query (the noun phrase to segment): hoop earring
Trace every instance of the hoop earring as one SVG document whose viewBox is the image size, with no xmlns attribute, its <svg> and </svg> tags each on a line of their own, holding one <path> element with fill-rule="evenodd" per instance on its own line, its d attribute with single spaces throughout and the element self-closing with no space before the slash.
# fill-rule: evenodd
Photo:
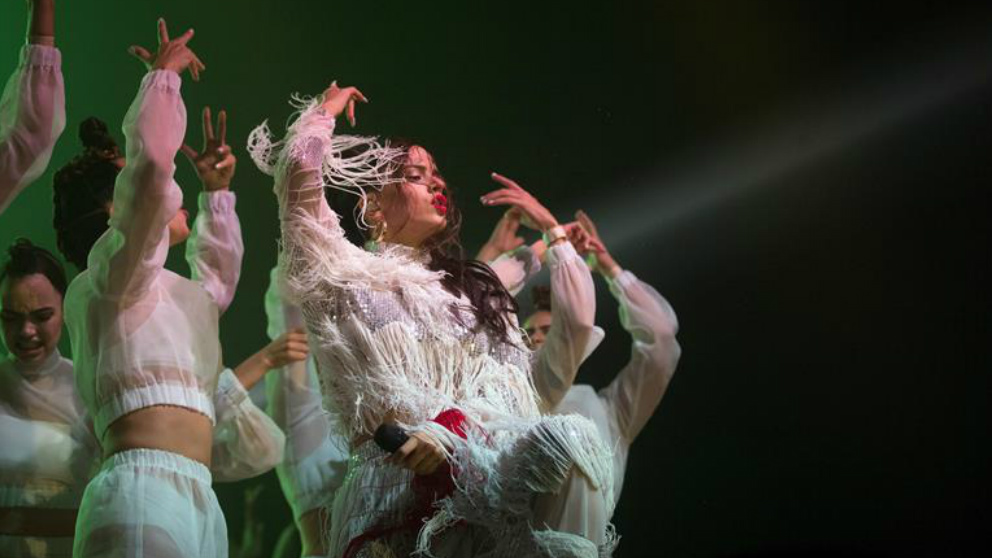
<svg viewBox="0 0 992 558">
<path fill-rule="evenodd" d="M 377 243 L 381 243 L 385 236 L 387 229 L 387 225 L 385 220 L 379 220 L 375 225 L 373 229 L 373 240 Z"/>
</svg>

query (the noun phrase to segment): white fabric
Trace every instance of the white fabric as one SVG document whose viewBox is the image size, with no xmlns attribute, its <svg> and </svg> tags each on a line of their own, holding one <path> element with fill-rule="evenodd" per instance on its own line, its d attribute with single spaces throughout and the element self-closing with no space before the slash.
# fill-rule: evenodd
<svg viewBox="0 0 992 558">
<path fill-rule="evenodd" d="M 322 408 L 320 391 L 315 370 L 315 363 L 312 357 L 303 362 L 296 363 L 268 373 L 264 379 L 270 414 L 286 436 L 284 459 L 276 468 L 281 487 L 297 521 L 308 511 L 328 507 L 347 470 L 349 456 L 348 443 L 338 432 L 332 432 L 330 415 Z M 268 335 L 273 340 L 290 329 L 305 327 L 300 309 L 285 303 L 280 291 L 276 268 L 272 270 L 269 287 L 265 295 L 265 308 L 268 319 Z"/>
<path fill-rule="evenodd" d="M 227 529 L 222 512 L 211 486 L 211 475 L 204 465 L 174 453 L 147 449 L 135 449 L 117 453 L 106 460 L 100 471 L 86 489 L 78 518 L 73 557 L 81 558 L 226 558 L 228 553 Z"/>
<path fill-rule="evenodd" d="M 186 113 L 179 91 L 180 77 L 172 71 L 148 72 L 125 119 L 124 130 L 127 141 L 127 164 L 116 179 L 113 214 L 108 231 L 100 237 L 89 254 L 88 267 L 70 284 L 65 301 L 66 321 L 74 349 L 77 383 L 80 393 L 92 416 L 98 436 L 102 437 L 109 424 L 122 415 L 149 406 L 167 404 L 191 409 L 214 419 L 213 396 L 222 367 L 217 320 L 234 295 L 243 248 L 232 192 L 201 193 L 198 212 L 186 254 L 191 257 L 192 281 L 163 268 L 169 247 L 167 226 L 182 204 L 182 192 L 173 180 L 174 158 L 185 133 Z"/>
<path fill-rule="evenodd" d="M 471 541 L 488 540 L 493 555 L 538 556 L 546 554 L 532 528 L 534 495 L 558 491 L 571 475 L 583 475 L 589 487 L 608 506 L 612 504 L 611 456 L 590 422 L 577 416 L 542 419 L 538 395 L 531 381 L 530 360 L 514 316 L 510 316 L 509 343 L 500 340 L 486 330 L 477 328 L 466 298 L 453 296 L 440 283 L 442 273 L 427 269 L 426 254 L 398 245 L 383 245 L 377 253 L 366 252 L 348 242 L 323 195 L 322 166 L 332 148 L 333 119 L 312 108 L 291 125 L 275 168 L 284 250 L 280 258 L 290 295 L 300 303 L 311 337 L 324 395 L 340 413 L 344 436 L 373 433 L 387 412 L 394 412 L 402 427 L 443 435 L 451 451 L 450 460 L 459 472 L 455 493 L 439 502 L 439 512 L 420 528 L 415 542 L 399 535 L 362 546 L 361 556 L 376 552 L 376 545 L 386 544 L 398 553 L 429 550 L 439 555 L 476 554 Z M 382 464 L 381 458 L 353 453 L 349 473 L 334 502 L 331 515 L 330 546 L 332 555 L 341 555 L 349 541 L 374 527 L 399 521 L 412 501 L 409 477 L 404 470 Z M 447 409 L 458 409 L 467 416 L 467 441 L 428 421 Z M 469 537 L 457 552 L 433 544 L 454 532 Z M 605 524 L 589 537 L 608 548 L 610 541 Z M 588 269 L 580 265 L 574 267 L 591 284 Z M 485 537 L 468 533 L 483 528 Z"/>
<path fill-rule="evenodd" d="M 551 310 L 553 327 L 549 331 L 541 348 L 534 354 L 533 379 L 546 411 L 558 404 L 572 385 L 581 365 L 603 339 L 604 333 L 595 323 L 596 298 L 592 276 L 584 261 L 576 252 L 570 243 L 565 242 L 551 247 L 546 252 L 546 261 L 551 275 Z"/>
<path fill-rule="evenodd" d="M 257 476 L 270 470 L 282 461 L 286 441 L 283 431 L 267 414 L 256 406 L 243 386 L 230 369 L 225 369 L 220 376 L 214 399 L 217 421 L 213 431 L 213 440 L 210 470 L 215 482 L 231 482 Z"/>
<path fill-rule="evenodd" d="M 54 47 L 28 44 L 22 47 L 18 67 L 8 80 L 0 100 L 0 214 L 4 211 L 19 192 L 43 173 L 51 157 L 54 146 L 65 127 L 65 99 L 60 52 Z"/>
<path fill-rule="evenodd" d="M 655 289 L 638 279 L 630 271 L 624 271 L 609 283 L 611 291 L 619 303 L 621 324 L 633 337 L 630 361 L 619 371 L 608 386 L 596 392 L 589 385 L 575 385 L 555 409 L 554 413 L 578 413 L 588 417 L 594 422 L 604 438 L 614 445 L 615 499 L 619 499 L 631 445 L 657 408 L 675 371 L 681 352 L 676 336 L 678 329 L 677 318 L 671 306 Z M 561 522 L 576 521 L 576 517 L 585 512 L 581 501 L 574 501 L 560 511 Z"/>
<path fill-rule="evenodd" d="M 540 260 L 530 246 L 525 245 L 500 255 L 494 260 L 488 264 L 512 296 L 516 297 L 526 285 L 528 279 L 536 275 L 542 268 Z"/>
<path fill-rule="evenodd" d="M 100 449 L 74 387 L 72 362 L 61 357 L 56 349 L 41 366 L 33 370 L 26 370 L 9 357 L 0 362 L 0 482 L 0 508 L 78 509 L 84 488 L 99 462 Z M 0 535 L 0 555 L 6 558 L 71 556 L 72 536 L 52 537 Z"/>
</svg>

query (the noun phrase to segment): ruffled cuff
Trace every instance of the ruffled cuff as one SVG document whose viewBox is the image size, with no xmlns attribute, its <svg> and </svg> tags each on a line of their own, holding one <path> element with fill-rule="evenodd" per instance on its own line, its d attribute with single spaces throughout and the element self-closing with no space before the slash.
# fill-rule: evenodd
<svg viewBox="0 0 992 558">
<path fill-rule="evenodd" d="M 228 190 L 219 190 L 217 191 L 201 192 L 198 196 L 198 210 L 206 212 L 216 215 L 229 215 L 235 213 L 236 198 L 236 194 Z"/>
<path fill-rule="evenodd" d="M 21 67 L 49 67 L 57 70 L 61 70 L 61 52 L 53 46 L 49 46 L 37 44 L 25 44 L 21 50 L 19 63 Z"/>
</svg>

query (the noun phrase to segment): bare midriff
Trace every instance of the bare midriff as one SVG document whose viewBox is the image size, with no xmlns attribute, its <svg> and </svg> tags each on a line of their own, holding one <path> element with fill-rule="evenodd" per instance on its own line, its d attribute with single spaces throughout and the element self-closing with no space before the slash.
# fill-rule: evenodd
<svg viewBox="0 0 992 558">
<path fill-rule="evenodd" d="M 123 416 L 111 423 L 103 440 L 104 454 L 108 456 L 131 449 L 154 449 L 178 454 L 210 467 L 213 435 L 213 428 L 211 420 L 201 413 L 182 407 L 167 405 L 157 405 L 140 409 Z"/>
</svg>

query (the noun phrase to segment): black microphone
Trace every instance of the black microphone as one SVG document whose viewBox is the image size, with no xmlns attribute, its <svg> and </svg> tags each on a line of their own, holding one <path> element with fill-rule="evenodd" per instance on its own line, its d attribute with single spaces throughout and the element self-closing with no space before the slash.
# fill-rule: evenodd
<svg viewBox="0 0 992 558">
<path fill-rule="evenodd" d="M 380 448 L 389 453 L 393 453 L 399 449 L 409 438 L 409 436 L 404 429 L 394 424 L 384 423 L 377 428 L 374 434 L 374 441 Z"/>
</svg>

